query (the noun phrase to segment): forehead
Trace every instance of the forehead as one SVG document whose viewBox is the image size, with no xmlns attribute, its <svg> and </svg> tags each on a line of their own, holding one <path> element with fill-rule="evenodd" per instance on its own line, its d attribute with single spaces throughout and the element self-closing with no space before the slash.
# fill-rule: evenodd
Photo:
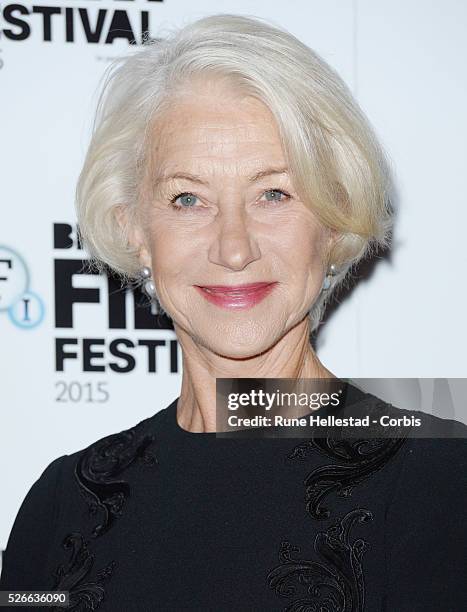
<svg viewBox="0 0 467 612">
<path fill-rule="evenodd" d="M 175 96 L 173 104 L 153 121 L 151 132 L 152 140 L 150 144 L 152 156 L 159 164 L 170 165 L 180 160 L 194 162 L 201 159 L 213 157 L 247 162 L 249 157 L 280 161 L 284 159 L 279 131 L 274 116 L 266 105 L 255 97 L 243 95 L 232 86 L 221 82 L 197 81 L 191 87 L 187 86 Z"/>
</svg>

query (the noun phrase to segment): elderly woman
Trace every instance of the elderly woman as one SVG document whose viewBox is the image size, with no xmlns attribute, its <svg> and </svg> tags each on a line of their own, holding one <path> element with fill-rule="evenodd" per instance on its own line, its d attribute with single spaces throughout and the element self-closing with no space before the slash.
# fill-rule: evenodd
<svg viewBox="0 0 467 612">
<path fill-rule="evenodd" d="M 184 355 L 181 394 L 167 407 L 159 405 L 156 389 L 150 403 L 156 413 L 129 429 L 100 439 L 88 447 L 53 461 L 31 488 L 17 516 L 5 555 L 1 588 L 69 591 L 70 609 L 118 612 L 173 610 L 264 610 L 360 612 L 460 611 L 466 608 L 463 529 L 466 456 L 462 440 L 409 439 L 405 436 L 368 440 L 219 437 L 216 433 L 216 378 L 277 378 L 338 380 L 319 360 L 310 343 L 310 333 L 318 327 L 329 295 L 361 258 L 387 244 L 391 222 L 388 164 L 371 128 L 343 81 L 319 56 L 287 32 L 265 22 L 243 16 L 215 15 L 195 21 L 118 62 L 104 86 L 92 139 L 77 190 L 78 221 L 86 248 L 101 271 L 108 265 L 129 281 L 138 279 L 154 303 L 171 318 Z M 382 402 L 349 383 L 346 394 L 347 405 Z"/>
</svg>

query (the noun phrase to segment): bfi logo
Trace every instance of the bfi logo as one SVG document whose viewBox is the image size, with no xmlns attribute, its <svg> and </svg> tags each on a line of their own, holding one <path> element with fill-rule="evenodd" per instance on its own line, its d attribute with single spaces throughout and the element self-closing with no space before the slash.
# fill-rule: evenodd
<svg viewBox="0 0 467 612">
<path fill-rule="evenodd" d="M 17 250 L 5 245 L 0 245 L 0 315 L 6 314 L 12 323 L 17 327 L 24 329 L 32 329 L 37 327 L 42 323 L 45 313 L 45 305 L 40 295 L 31 289 L 31 278 L 28 266 L 25 259 Z"/>
</svg>

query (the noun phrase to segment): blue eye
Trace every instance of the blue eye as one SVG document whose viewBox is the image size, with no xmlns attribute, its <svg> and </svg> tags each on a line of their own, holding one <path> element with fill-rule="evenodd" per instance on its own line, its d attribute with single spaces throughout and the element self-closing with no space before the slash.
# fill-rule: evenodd
<svg viewBox="0 0 467 612">
<path fill-rule="evenodd" d="M 197 198 L 194 194 L 187 192 L 175 194 L 171 197 L 170 202 L 176 209 L 193 207 Z M 176 201 L 180 198 L 183 205 L 175 205 Z M 185 198 L 185 203 L 183 203 L 183 198 Z"/>
<path fill-rule="evenodd" d="M 281 190 L 277 189 L 270 189 L 263 193 L 268 194 L 281 194 L 286 196 L 289 197 L 289 194 Z M 270 201 L 281 201 L 285 198 L 267 198 L 269 202 Z"/>
<path fill-rule="evenodd" d="M 195 205 L 198 198 L 197 196 L 190 192 L 183 192 L 181 193 L 173 194 L 170 198 L 170 204 L 173 209 L 177 211 L 188 211 L 191 209 L 201 208 Z M 276 202 L 280 203 L 291 198 L 291 195 L 280 189 L 271 188 L 263 192 L 263 195 L 266 195 L 266 202 Z M 264 201 L 260 206 L 265 207 Z M 279 193 L 279 197 L 275 196 Z M 176 200 L 180 200 L 179 204 Z M 268 197 L 272 195 L 274 197 Z"/>
</svg>

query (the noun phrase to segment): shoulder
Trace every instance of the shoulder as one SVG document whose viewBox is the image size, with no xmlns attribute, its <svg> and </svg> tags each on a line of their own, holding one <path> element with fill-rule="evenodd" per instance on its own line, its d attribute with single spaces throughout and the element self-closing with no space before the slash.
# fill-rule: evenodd
<svg viewBox="0 0 467 612">
<path fill-rule="evenodd" d="M 134 483 L 152 467 L 158 465 L 161 442 L 166 437 L 168 416 L 166 407 L 153 415 L 128 428 L 109 434 L 96 440 L 87 446 L 68 455 L 63 459 L 62 478 L 57 484 L 57 501 L 62 503 L 69 510 L 68 515 L 77 524 L 80 520 L 83 529 L 89 532 L 93 538 L 103 534 L 111 527 L 115 518 L 121 514 L 124 506 L 131 495 L 131 489 Z"/>
<path fill-rule="evenodd" d="M 55 459 L 46 467 L 37 481 L 33 484 L 33 489 L 42 495 L 53 491 L 65 494 L 77 483 L 82 485 L 95 480 L 103 483 L 107 477 L 120 473 L 128 468 L 136 461 L 151 463 L 155 461 L 154 451 L 156 439 L 163 434 L 166 417 L 165 408 L 155 414 L 127 428 L 110 433 L 95 440 L 86 446 Z"/>
<path fill-rule="evenodd" d="M 445 609 L 462 610 L 467 598 L 467 589 L 464 576 L 465 566 L 465 550 L 467 546 L 467 533 L 465 529 L 465 510 L 467 503 L 466 473 L 467 469 L 467 452 L 465 439 L 453 438 L 422 438 L 407 440 L 400 474 L 392 492 L 391 501 L 386 510 L 385 523 L 388 571 L 387 577 L 388 593 L 387 609 L 408 612 Z"/>
<path fill-rule="evenodd" d="M 397 406 L 371 393 L 360 392 L 358 399 L 354 404 L 344 406 L 342 413 L 362 417 L 370 415 L 370 426 L 369 431 L 372 437 L 400 437 L 435 439 L 454 438 L 467 440 L 467 424 L 453 419 L 445 419 L 429 413 L 413 409 L 409 406 Z M 450 446 L 455 447 L 462 445 L 458 443 Z"/>
<path fill-rule="evenodd" d="M 464 514 L 467 503 L 466 475 L 467 471 L 467 429 L 463 423 L 412 410 L 395 407 L 373 396 L 369 400 L 366 408 L 373 416 L 388 415 L 395 420 L 392 432 L 405 437 L 399 457 L 397 476 L 392 483 L 384 516 L 385 529 L 386 581 L 386 609 L 410 612 L 444 609 L 455 610 L 464 609 L 467 595 L 464 576 L 467 539 Z M 404 426 L 404 420 L 420 419 L 421 424 L 416 434 L 410 425 Z"/>
<path fill-rule="evenodd" d="M 66 455 L 62 455 L 48 464 L 26 494 L 15 519 L 2 560 L 2 571 L 0 582 L 2 588 L 22 589 L 45 588 L 51 569 L 47 561 L 53 562 L 51 550 L 56 551 L 67 544 L 63 540 L 63 534 L 77 531 L 92 539 L 108 530 L 116 516 L 120 514 L 130 491 L 132 465 L 142 464 L 148 467 L 158 462 L 155 450 L 157 437 L 163 435 L 167 413 L 163 409 L 155 414 L 126 429 L 101 437 L 85 447 Z"/>
<path fill-rule="evenodd" d="M 64 469 L 68 476 L 81 474 L 91 479 L 98 479 L 102 480 L 107 476 L 121 472 L 127 469 L 136 461 L 151 463 L 155 460 L 154 453 L 157 441 L 163 439 L 167 431 L 168 409 L 171 405 L 160 410 L 153 415 L 127 428 L 106 435 L 94 441 L 88 445 L 69 454 L 64 457 Z"/>
<path fill-rule="evenodd" d="M 400 479 L 396 493 L 402 503 L 399 508 L 404 512 L 403 507 L 410 508 L 426 509 L 425 519 L 437 517 L 443 522 L 449 509 L 452 517 L 463 507 L 467 504 L 467 490 L 466 483 L 467 463 L 467 444 L 465 438 L 453 438 L 431 437 L 429 438 L 414 438 L 406 440 L 406 447 Z"/>
<path fill-rule="evenodd" d="M 375 423 L 374 427 L 369 429 L 370 438 L 387 438 L 404 440 L 399 455 L 401 466 L 397 486 L 393 496 L 393 507 L 408 510 L 410 506 L 421 508 L 429 503 L 431 512 L 437 503 L 446 505 L 453 498 L 462 494 L 466 497 L 465 476 L 467 469 L 467 426 L 459 421 L 441 418 L 421 411 L 398 407 L 370 393 L 365 393 L 358 402 L 350 406 L 349 413 L 362 417 L 369 414 L 370 423 Z M 429 511 L 425 517 L 430 515 Z"/>
<path fill-rule="evenodd" d="M 21 504 L 10 532 L 6 548 L 2 556 L 2 571 L 0 579 L 0 589 L 36 589 L 41 588 L 44 575 L 44 565 L 49 548 L 49 540 L 55 529 L 58 521 L 59 505 L 57 501 L 57 494 L 67 456 L 63 455 L 53 460 L 42 472 L 40 476 L 31 486 Z"/>
<path fill-rule="evenodd" d="M 88 445 L 67 455 L 65 461 L 67 468 L 75 471 L 77 466 L 90 468 L 91 464 L 99 473 L 107 469 L 120 470 L 128 466 L 138 458 L 147 456 L 146 450 L 154 441 L 164 419 L 163 410 L 157 413 L 127 428 L 106 435 L 94 441 Z"/>
<path fill-rule="evenodd" d="M 399 468 L 398 486 L 399 498 L 394 494 L 395 502 L 403 500 L 405 507 L 426 503 L 425 496 L 430 496 L 430 492 L 441 501 L 447 495 L 460 495 L 461 488 L 467 493 L 465 485 L 465 476 L 467 465 L 467 426 L 463 423 L 449 419 L 443 419 L 434 415 L 396 406 L 370 393 L 365 393 L 359 397 L 358 401 L 342 411 L 345 416 L 368 417 L 369 427 L 360 426 L 350 432 L 351 437 L 359 437 L 371 439 L 378 449 L 378 442 L 400 440 L 401 444 L 396 445 Z"/>
</svg>

